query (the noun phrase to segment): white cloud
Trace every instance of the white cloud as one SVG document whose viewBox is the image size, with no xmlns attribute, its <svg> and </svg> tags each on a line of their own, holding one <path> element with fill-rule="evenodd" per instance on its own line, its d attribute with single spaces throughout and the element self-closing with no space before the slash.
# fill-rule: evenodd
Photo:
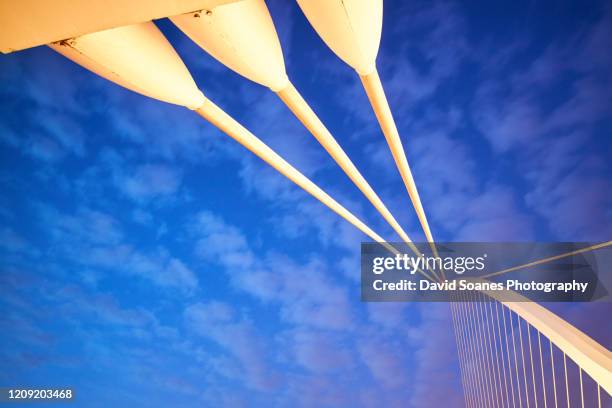
<svg viewBox="0 0 612 408">
<path fill-rule="evenodd" d="M 306 263 L 297 263 L 287 256 L 275 252 L 262 254 L 250 246 L 244 234 L 236 227 L 225 223 L 222 219 L 210 213 L 202 212 L 197 216 L 197 222 L 190 226 L 191 232 L 196 240 L 195 249 L 197 255 L 207 260 L 222 265 L 234 287 L 253 296 L 264 302 L 272 302 L 279 305 L 281 318 L 290 323 L 330 329 L 346 329 L 352 326 L 352 312 L 346 289 L 335 282 L 327 265 L 315 257 Z"/>
<path fill-rule="evenodd" d="M 182 177 L 181 172 L 170 166 L 162 164 L 145 164 L 136 168 L 132 174 L 120 176 L 116 181 L 118 188 L 129 197 L 137 201 L 147 200 L 153 198 L 167 196 L 171 196 L 177 193 L 181 183 Z"/>
<path fill-rule="evenodd" d="M 150 281 L 158 286 L 177 289 L 184 294 L 190 294 L 198 288 L 198 279 L 196 274 L 182 261 L 173 256 L 164 247 L 158 247 L 152 250 L 136 249 L 126 238 L 126 233 L 120 222 L 110 215 L 82 206 L 73 214 L 62 212 L 48 205 L 38 205 L 37 209 L 41 229 L 48 231 L 54 245 L 52 247 L 55 255 L 63 257 L 72 264 L 121 272 L 126 274 L 139 276 Z"/>
<path fill-rule="evenodd" d="M 267 362 L 267 345 L 259 330 L 250 321 L 238 318 L 236 313 L 230 305 L 220 302 L 211 302 L 209 303 L 198 303 L 188 306 L 185 310 L 185 318 L 187 326 L 198 334 L 215 342 L 237 360 L 240 366 L 240 371 L 225 372 L 245 381 L 248 387 L 260 391 L 270 391 L 279 386 L 279 376 Z"/>
<path fill-rule="evenodd" d="M 285 334 L 288 336 L 287 342 L 297 363 L 305 368 L 315 375 L 335 373 L 353 369 L 356 367 L 355 357 L 349 347 L 347 347 L 348 340 L 336 332 L 328 332 L 300 329 L 302 330 L 294 330 Z"/>
<path fill-rule="evenodd" d="M 514 68 L 508 76 L 510 81 L 500 80 L 500 72 L 513 62 L 512 56 L 493 70 L 490 78 L 484 81 L 477 95 L 473 110 L 477 126 L 496 152 L 509 155 L 520 164 L 514 174 L 526 182 L 524 201 L 527 208 L 545 219 L 549 230 L 555 238 L 563 240 L 606 240 L 605 226 L 612 218 L 609 209 L 612 205 L 612 200 L 606 192 L 612 188 L 608 179 L 602 175 L 607 171 L 605 154 L 594 146 L 599 135 L 598 123 L 607 117 L 612 100 L 612 78 L 609 74 L 612 60 L 600 50 L 612 47 L 609 34 L 612 29 L 612 14 L 608 13 L 584 33 L 550 43 L 543 53 L 524 68 Z M 504 230 L 520 228 L 525 219 L 518 218 L 514 221 L 508 218 Z"/>
<path fill-rule="evenodd" d="M 124 233 L 119 222 L 113 216 L 85 207 L 78 208 L 74 214 L 62 213 L 53 207 L 45 205 L 38 206 L 38 214 L 46 230 L 50 231 L 56 240 L 68 239 L 74 242 L 111 245 L 120 243 L 124 237 Z"/>
</svg>

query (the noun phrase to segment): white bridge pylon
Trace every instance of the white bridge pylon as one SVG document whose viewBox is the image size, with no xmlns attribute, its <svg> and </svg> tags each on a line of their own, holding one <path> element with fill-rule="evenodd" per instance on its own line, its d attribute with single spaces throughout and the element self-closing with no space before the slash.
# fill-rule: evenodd
<svg viewBox="0 0 612 408">
<path fill-rule="evenodd" d="M 166 102 L 181 105 L 195 111 L 245 147 L 374 240 L 381 243 L 391 250 L 396 250 L 369 227 L 276 153 L 224 111 L 207 98 L 198 88 L 186 67 L 172 46 L 152 21 L 106 30 L 51 44 L 50 47 L 85 68 L 111 81 L 141 94 Z"/>
<path fill-rule="evenodd" d="M 171 21 L 181 29 L 184 33 L 204 50 L 229 68 L 241 75 L 272 90 L 287 106 L 317 140 L 409 247 L 416 253 L 420 253 L 409 237 L 327 128 L 297 90 L 287 75 L 281 45 L 273 22 L 264 0 L 244 0 L 239 2 L 217 6 L 209 10 L 196 12 L 170 17 Z"/>
</svg>

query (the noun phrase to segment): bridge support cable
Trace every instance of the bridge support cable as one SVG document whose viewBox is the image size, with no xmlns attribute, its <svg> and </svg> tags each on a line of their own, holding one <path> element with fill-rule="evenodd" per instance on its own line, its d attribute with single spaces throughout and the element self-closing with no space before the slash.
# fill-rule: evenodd
<svg viewBox="0 0 612 408">
<path fill-rule="evenodd" d="M 463 304 L 461 318 L 464 324 L 469 354 L 467 355 L 471 356 L 470 363 L 472 370 L 472 374 L 475 393 L 475 398 L 478 402 L 477 406 L 486 406 L 486 394 L 484 387 L 485 379 L 483 375 L 481 360 L 477 347 L 477 341 L 474 328 L 473 321 L 470 317 L 471 300 L 468 295 L 464 293 L 460 293 L 460 298 L 463 298 Z"/>
<path fill-rule="evenodd" d="M 469 401 L 467 405 L 470 407 L 477 406 L 476 402 L 476 389 L 474 388 L 476 384 L 473 379 L 473 369 L 470 358 L 470 340 L 466 335 L 466 327 L 463 318 L 463 310 L 464 305 L 458 294 L 453 294 L 453 300 L 450 305 L 451 307 L 451 316 L 455 319 L 457 329 L 455 338 L 461 348 L 461 353 L 459 357 L 462 361 L 462 365 L 461 370 L 464 370 L 463 374 L 466 380 L 467 387 L 464 387 L 464 391 L 467 396 Z"/>
<path fill-rule="evenodd" d="M 282 90 L 276 92 L 277 95 L 323 147 L 350 179 L 359 189 L 393 229 L 417 256 L 422 256 L 421 252 L 414 244 L 412 240 L 399 224 L 374 190 L 362 175 L 346 153 L 309 105 L 290 81 Z M 438 281 L 440 278 L 432 269 L 431 272 Z"/>
<path fill-rule="evenodd" d="M 464 401 L 467 408 L 470 408 L 474 406 L 471 400 L 471 394 L 469 384 L 467 377 L 466 357 L 463 340 L 459 333 L 459 329 L 457 308 L 459 307 L 457 303 L 453 301 L 450 306 L 451 308 L 451 315 L 455 338 L 456 340 L 457 353 L 459 357 L 460 378 L 464 392 Z"/>
<path fill-rule="evenodd" d="M 421 201 L 400 137 L 379 76 L 375 68 L 371 73 L 364 75 L 359 75 L 368 98 L 384 135 L 401 177 L 404 183 L 422 228 L 427 239 L 435 256 L 438 256 L 438 254 L 425 212 L 422 205 Z"/>
<path fill-rule="evenodd" d="M 369 227 L 309 179 L 287 162 L 272 149 L 255 136 L 210 100 L 206 99 L 203 105 L 194 111 L 200 115 L 257 156 L 276 170 L 306 191 L 365 234 L 395 254 L 399 253 L 396 248 L 389 244 Z M 421 274 L 430 280 L 434 280 L 421 270 Z"/>
<path fill-rule="evenodd" d="M 499 355 L 497 353 L 496 340 L 494 324 L 493 319 L 492 321 L 491 304 L 492 302 L 488 301 L 484 303 L 485 309 L 485 314 L 488 310 L 487 319 L 487 324 L 489 328 L 489 332 L 491 349 L 492 356 L 494 363 L 495 369 L 494 373 L 497 381 L 496 384 L 499 404 L 502 408 L 504 405 L 504 398 L 501 375 L 500 370 Z"/>
<path fill-rule="evenodd" d="M 602 407 L 601 400 L 601 388 L 599 384 L 598 384 L 597 388 L 598 400 L 598 407 L 600 408 Z"/>
<path fill-rule="evenodd" d="M 493 402 L 491 388 L 490 376 L 486 351 L 484 345 L 484 339 L 480 322 L 480 317 L 478 311 L 478 303 L 476 299 L 476 293 L 471 293 L 471 300 L 469 304 L 472 310 L 472 318 L 474 326 L 476 341 L 476 347 L 479 355 L 481 366 L 481 371 L 484 381 L 483 385 L 484 393 L 488 406 L 493 407 Z"/>
<path fill-rule="evenodd" d="M 468 306 L 467 299 L 464 298 L 465 294 L 461 293 L 459 297 L 462 302 L 461 304 L 459 317 L 463 325 L 464 338 L 466 339 L 466 346 L 468 358 L 468 366 L 470 367 L 472 384 L 474 397 L 477 406 L 482 406 L 484 399 L 484 395 L 481 388 L 482 386 L 482 380 L 480 373 L 479 365 L 474 347 L 475 347 L 475 342 L 471 332 L 471 326 L 467 316 Z"/>
<path fill-rule="evenodd" d="M 612 246 L 612 240 L 604 242 L 576 250 L 534 261 L 520 265 L 508 268 L 495 272 L 487 274 L 482 276 L 481 279 L 487 279 L 511 272 L 543 264 L 579 254 L 592 251 L 603 248 L 607 247 Z"/>
<path fill-rule="evenodd" d="M 565 387 L 567 402 L 567 407 L 571 407 L 570 400 L 570 395 L 568 381 L 567 362 L 567 356 L 564 352 L 563 354 L 564 372 L 565 383 Z"/>
<path fill-rule="evenodd" d="M 501 332 L 501 325 L 499 317 L 499 302 L 492 302 L 492 304 L 495 304 L 495 319 L 497 323 L 497 329 L 499 341 L 499 351 L 501 356 L 502 370 L 502 374 L 504 382 L 505 395 L 506 399 L 506 406 L 510 408 L 510 399 L 507 379 L 506 374 L 506 368 L 504 356 L 503 351 L 503 346 Z"/>
<path fill-rule="evenodd" d="M 525 395 L 526 407 L 530 408 L 530 401 L 528 389 L 525 358 L 524 345 L 523 337 L 522 332 L 522 322 L 517 315 L 518 330 L 520 346 L 521 356 L 521 361 L 525 391 Z"/>
<path fill-rule="evenodd" d="M 495 369 L 490 336 L 486 306 L 486 300 L 482 294 L 477 292 L 476 296 L 481 299 L 477 301 L 482 318 L 482 328 L 484 336 L 484 347 L 489 367 L 489 377 L 491 385 L 491 396 L 495 406 L 499 408 L 500 399 Z"/>
<path fill-rule="evenodd" d="M 485 371 L 485 377 L 487 384 L 487 389 L 488 399 L 491 407 L 495 407 L 494 388 L 494 383 L 490 365 L 490 362 L 487 348 L 486 335 L 484 328 L 484 320 L 481 311 L 482 303 L 478 299 L 478 292 L 473 292 L 475 315 L 480 338 L 480 345 Z"/>
<path fill-rule="evenodd" d="M 553 345 L 552 340 L 551 342 L 549 338 L 550 352 L 551 370 L 553 385 L 553 391 L 555 407 L 556 408 L 558 407 L 557 389 L 556 384 L 556 378 L 554 360 Z"/>
<path fill-rule="evenodd" d="M 512 397 L 513 407 L 516 407 L 516 402 L 517 398 L 515 392 L 513 374 L 512 369 L 510 349 L 508 337 L 508 332 L 505 314 L 505 308 L 502 303 L 501 307 L 502 317 L 503 324 L 505 340 L 506 352 L 506 356 L 508 364 L 508 374 L 510 382 L 510 389 L 512 392 Z"/>
<path fill-rule="evenodd" d="M 492 347 L 491 348 L 494 359 L 496 371 L 497 384 L 498 390 L 498 399 L 503 407 L 504 399 L 504 390 L 502 386 L 502 379 L 501 372 L 500 361 L 497 344 L 497 339 L 492 311 L 492 302 L 488 300 L 485 304 L 485 309 L 488 313 L 487 316 L 487 324 L 489 328 L 490 335 Z"/>
<path fill-rule="evenodd" d="M 321 38 L 336 55 L 354 69 L 359 76 L 401 176 L 426 237 L 435 256 L 438 254 L 420 198 L 417 188 L 412 175 L 396 125 L 376 68 L 376 61 L 381 37 L 383 17 L 382 0 L 360 1 L 334 0 L 297 0 L 299 5 L 307 19 Z"/>
<path fill-rule="evenodd" d="M 523 404 L 522 403 L 521 388 L 519 370 L 516 344 L 516 340 L 514 330 L 513 316 L 513 312 L 509 309 L 509 315 L 512 343 L 513 352 L 515 377 L 517 388 L 517 395 L 519 404 L 519 408 L 522 408 Z M 517 315 L 517 321 L 519 319 Z"/>
<path fill-rule="evenodd" d="M 544 377 L 544 366 L 542 349 L 541 342 L 541 336 L 539 331 L 537 331 L 538 344 L 540 361 L 542 392 L 543 396 L 544 408 L 547 408 L 547 398 L 546 387 Z"/>
<path fill-rule="evenodd" d="M 584 394 L 582 370 L 583 369 L 579 368 L 580 390 L 581 404 L 581 406 L 583 408 L 584 408 Z"/>
<path fill-rule="evenodd" d="M 531 335 L 530 326 L 528 322 L 526 322 L 528 342 L 529 352 L 529 356 L 530 362 L 533 391 L 534 400 L 535 408 L 538 408 L 538 402 L 536 386 L 535 375 L 535 370 L 533 356 L 532 342 Z"/>
</svg>

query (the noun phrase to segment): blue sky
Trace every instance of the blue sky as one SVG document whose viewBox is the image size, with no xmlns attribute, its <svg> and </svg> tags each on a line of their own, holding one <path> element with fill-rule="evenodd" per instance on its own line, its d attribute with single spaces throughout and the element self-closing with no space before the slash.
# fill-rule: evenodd
<svg viewBox="0 0 612 408">
<path fill-rule="evenodd" d="M 69 385 L 77 388 L 80 406 L 399 406 L 452 406 L 462 402 L 449 308 L 443 304 L 364 304 L 359 301 L 359 244 L 366 237 L 190 111 L 142 97 L 93 75 L 44 46 L 0 57 L 0 186 L 0 327 L 1 385 Z M 386 2 L 378 66 L 436 240 L 475 240 L 600 241 L 610 239 L 612 216 L 611 154 L 612 110 L 612 9 L 603 2 Z M 357 76 L 325 47 L 292 1 L 267 1 L 277 27 L 290 77 L 414 240 L 424 239 L 407 195 Z M 390 241 L 398 238 L 312 137 L 271 92 L 236 75 L 204 53 L 168 21 L 157 23 L 180 53 L 203 92 Z M 549 306 L 610 348 L 609 304 Z"/>
</svg>

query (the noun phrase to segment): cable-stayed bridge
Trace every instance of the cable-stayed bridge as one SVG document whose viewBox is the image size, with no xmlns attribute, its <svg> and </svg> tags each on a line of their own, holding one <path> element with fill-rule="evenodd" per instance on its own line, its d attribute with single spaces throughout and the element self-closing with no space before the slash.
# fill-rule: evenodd
<svg viewBox="0 0 612 408">
<path fill-rule="evenodd" d="M 281 99 L 414 253 L 420 252 L 368 182 L 287 76 L 281 44 L 264 0 L 187 0 L 175 2 L 138 0 L 127 2 L 116 0 L 80 2 L 27 0 L 0 3 L 0 51 L 7 53 L 45 44 L 85 68 L 122 86 L 147 96 L 191 109 L 252 152 L 373 240 L 396 252 L 380 235 L 209 99 L 198 87 L 184 63 L 152 20 L 167 17 L 191 39 L 220 62 L 241 75 L 268 88 Z M 609 350 L 545 308 L 514 293 L 501 296 L 490 290 L 456 295 L 450 303 L 466 407 L 607 407 L 612 403 L 612 356 Z M 298 4 L 314 29 L 334 53 L 356 71 L 378 121 L 425 236 L 434 254 L 438 251 L 376 67 L 382 24 L 382 0 L 298 0 Z M 443 280 L 445 274 L 430 270 L 420 270 L 420 274 L 433 281 Z"/>
</svg>

